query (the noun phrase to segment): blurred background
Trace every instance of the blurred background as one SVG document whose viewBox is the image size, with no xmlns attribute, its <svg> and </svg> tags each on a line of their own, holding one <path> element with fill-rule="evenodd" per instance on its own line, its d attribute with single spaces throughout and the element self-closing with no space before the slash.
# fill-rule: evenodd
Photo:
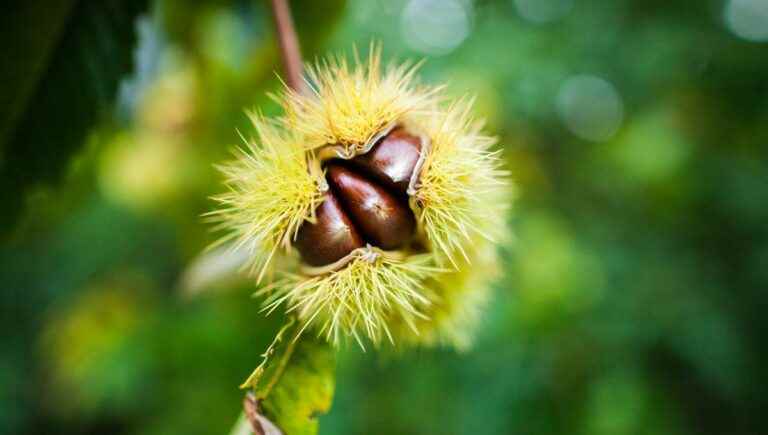
<svg viewBox="0 0 768 435">
<path fill-rule="evenodd" d="M 423 82 L 447 84 L 452 95 L 477 94 L 477 112 L 497 136 L 520 193 L 510 221 L 516 240 L 502 249 L 505 269 L 472 350 L 461 355 L 449 350 L 363 352 L 351 345 L 340 353 L 333 411 L 321 418 L 321 434 L 592 434 L 765 434 L 764 410 L 768 409 L 768 107 L 768 0 L 355 0 L 297 1 L 291 2 L 306 59 L 382 41 L 387 60 L 425 59 Z M 266 1 L 32 1 L 17 4 L 0 25 L 4 56 L 0 86 L 0 189 L 3 203 L 0 254 L 0 432 L 11 434 L 227 434 L 240 411 L 242 394 L 238 388 L 281 323 L 280 316 L 262 317 L 252 282 L 234 273 L 238 254 L 199 255 L 216 237 L 200 215 L 214 207 L 209 196 L 223 190 L 213 165 L 229 158 L 231 149 L 251 133 L 244 109 L 278 112 L 264 93 L 278 89 L 279 58 Z"/>
</svg>

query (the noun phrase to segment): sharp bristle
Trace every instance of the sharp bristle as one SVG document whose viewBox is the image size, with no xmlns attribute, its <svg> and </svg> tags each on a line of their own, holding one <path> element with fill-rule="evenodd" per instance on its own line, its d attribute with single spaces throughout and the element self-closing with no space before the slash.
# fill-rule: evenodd
<svg viewBox="0 0 768 435">
<path fill-rule="evenodd" d="M 355 49 L 352 65 L 348 64 L 344 56 L 332 56 L 308 68 L 307 76 L 315 83 L 312 95 L 299 95 L 286 89 L 278 98 L 289 116 L 281 118 L 287 128 L 299 132 L 306 138 L 305 145 L 309 150 L 328 144 L 344 145 L 350 152 L 364 144 L 384 126 L 401 119 L 405 114 L 420 112 L 435 101 L 431 89 L 418 89 L 413 85 L 415 72 L 420 64 L 413 66 L 406 64 L 396 68 L 388 68 L 385 74 L 381 75 L 381 45 L 371 44 L 367 60 L 362 60 Z"/>
<path fill-rule="evenodd" d="M 300 316 L 305 328 L 314 323 L 316 330 L 323 331 L 325 336 L 337 343 L 340 337 L 350 336 L 359 338 L 361 334 L 376 344 L 383 338 L 394 341 L 389 324 L 404 322 L 413 324 L 416 318 L 421 318 L 425 316 L 420 310 L 432 302 L 425 298 L 421 287 L 426 276 L 431 276 L 438 272 L 429 255 L 417 255 L 401 261 L 382 257 L 373 262 L 362 258 L 355 259 L 343 269 L 317 277 L 288 276 L 270 289 L 279 297 L 268 300 L 266 307 L 274 309 L 275 304 L 284 304 L 287 310 L 311 314 Z"/>
<path fill-rule="evenodd" d="M 259 140 L 257 145 L 249 141 L 249 150 L 238 149 L 238 160 L 220 166 L 228 191 L 212 198 L 224 207 L 209 215 L 210 219 L 217 224 L 217 228 L 230 231 L 223 238 L 234 241 L 236 246 L 253 246 L 255 252 L 248 267 L 260 280 L 266 274 L 272 259 L 283 241 L 297 230 L 303 221 L 309 217 L 321 200 L 321 193 L 317 186 L 322 181 L 310 173 L 304 150 L 299 141 L 279 129 L 274 123 L 267 121 L 255 112 L 250 113 Z"/>
</svg>

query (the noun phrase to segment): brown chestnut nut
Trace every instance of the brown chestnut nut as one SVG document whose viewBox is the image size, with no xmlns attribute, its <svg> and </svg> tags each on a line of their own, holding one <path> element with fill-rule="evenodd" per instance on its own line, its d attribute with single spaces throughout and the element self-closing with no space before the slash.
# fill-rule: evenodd
<svg viewBox="0 0 768 435">
<path fill-rule="evenodd" d="M 353 164 L 365 173 L 370 175 L 385 186 L 403 194 L 407 191 L 414 170 L 420 156 L 421 148 L 421 142 L 419 138 L 410 134 L 401 127 L 397 127 L 377 143 L 368 153 L 358 156 L 351 160 Z"/>
<path fill-rule="evenodd" d="M 327 193 L 322 203 L 316 211 L 316 223 L 306 222 L 299 228 L 295 244 L 305 262 L 312 266 L 320 266 L 331 263 L 342 258 L 354 249 L 364 246 L 363 241 L 356 229 L 341 207 L 340 203 L 331 193 Z"/>
<path fill-rule="evenodd" d="M 421 140 L 398 126 L 380 140 L 370 151 L 349 161 L 333 160 L 326 164 L 326 177 L 330 187 L 323 202 L 316 211 L 317 219 L 315 223 L 305 222 L 299 230 L 295 244 L 304 262 L 311 266 L 323 266 L 339 260 L 354 250 L 367 244 L 386 250 L 395 250 L 406 246 L 414 236 L 416 224 L 414 215 L 409 207 L 406 193 L 421 152 Z"/>
<path fill-rule="evenodd" d="M 334 192 L 338 192 L 339 198 L 360 231 L 371 244 L 386 250 L 397 249 L 411 239 L 415 226 L 415 218 L 406 203 L 377 185 L 351 170 L 340 165 L 331 163 L 328 167 L 328 177 Z"/>
</svg>

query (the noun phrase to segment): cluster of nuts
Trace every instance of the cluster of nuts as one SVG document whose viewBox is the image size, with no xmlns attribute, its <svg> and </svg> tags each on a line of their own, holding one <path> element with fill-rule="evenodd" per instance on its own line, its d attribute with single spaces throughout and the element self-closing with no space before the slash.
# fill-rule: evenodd
<svg viewBox="0 0 768 435">
<path fill-rule="evenodd" d="M 413 240 L 416 224 L 414 215 L 408 204 L 408 190 L 420 159 L 421 139 L 409 133 L 403 127 L 396 127 L 383 136 L 368 152 L 348 160 L 338 158 L 327 161 L 325 165 L 326 177 L 329 188 L 322 203 L 316 211 L 316 222 L 303 224 L 298 233 L 295 244 L 305 263 L 311 266 L 322 266 L 330 264 L 343 258 L 354 250 L 369 245 L 385 250 L 393 250 L 405 247 Z"/>
</svg>

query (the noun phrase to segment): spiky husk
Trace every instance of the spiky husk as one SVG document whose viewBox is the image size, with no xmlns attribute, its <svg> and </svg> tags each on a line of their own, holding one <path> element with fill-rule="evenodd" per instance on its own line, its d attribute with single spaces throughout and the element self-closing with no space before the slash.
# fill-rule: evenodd
<svg viewBox="0 0 768 435">
<path fill-rule="evenodd" d="M 282 121 L 289 128 L 302 134 L 306 149 L 313 149 L 331 144 L 344 147 L 348 156 L 353 155 L 375 135 L 387 126 L 409 115 L 427 110 L 435 104 L 438 88 L 420 87 L 415 84 L 414 75 L 419 66 L 407 63 L 399 65 L 391 64 L 382 72 L 379 48 L 372 47 L 368 60 L 364 64 L 355 54 L 355 63 L 351 66 L 343 56 L 331 57 L 307 68 L 307 82 L 311 92 L 303 94 L 287 89 L 275 98 L 285 111 Z"/>
<path fill-rule="evenodd" d="M 432 256 L 427 254 L 404 256 L 392 255 L 368 246 L 354 251 L 348 264 L 339 270 L 312 277 L 301 274 L 291 274 L 260 291 L 256 295 L 269 295 L 265 303 L 265 309 L 272 311 L 285 304 L 288 312 L 294 312 L 306 328 L 311 325 L 330 342 L 338 343 L 342 337 L 351 336 L 362 346 L 366 337 L 375 344 L 385 337 L 391 342 L 395 342 L 390 326 L 400 322 L 416 334 L 416 321 L 428 319 L 423 313 L 431 305 L 433 297 L 424 284 L 427 278 L 434 276 L 440 272 L 433 264 Z"/>
<path fill-rule="evenodd" d="M 299 228 L 304 221 L 313 219 L 315 210 L 322 200 L 321 186 L 325 183 L 319 165 L 313 165 L 312 155 L 307 153 L 299 139 L 257 115 L 251 114 L 251 119 L 258 136 L 258 143 L 253 140 L 246 141 L 246 148 L 237 150 L 235 160 L 218 168 L 226 177 L 227 192 L 213 198 L 222 207 L 208 214 L 211 220 L 218 223 L 216 228 L 228 232 L 218 243 L 234 241 L 234 248 L 245 247 L 251 250 L 251 271 L 258 273 L 258 281 L 262 278 L 279 247 L 288 249 Z"/>
<path fill-rule="evenodd" d="M 438 87 L 418 86 L 415 82 L 416 65 L 391 65 L 382 71 L 379 49 L 373 48 L 367 61 L 349 63 L 342 57 L 335 57 L 308 68 L 307 81 L 310 91 L 306 96 L 287 89 L 275 97 L 286 113 L 274 125 L 255 119 L 261 142 L 240 153 L 239 161 L 223 168 L 231 191 L 217 198 L 225 207 L 213 215 L 239 244 L 253 246 L 254 266 L 262 274 L 279 247 L 288 249 L 302 221 L 313 219 L 313 211 L 321 200 L 324 183 L 317 157 L 326 145 L 333 145 L 338 156 L 349 158 L 365 151 L 372 139 L 395 123 L 426 139 L 423 160 L 414 191 L 409 191 L 422 245 L 427 247 L 427 254 L 402 253 L 403 259 L 381 254 L 374 262 L 359 256 L 341 268 L 315 277 L 300 272 L 298 267 L 280 267 L 285 276 L 258 294 L 270 294 L 265 307 L 271 311 L 282 305 L 301 319 L 303 328 L 312 327 L 334 344 L 350 335 L 362 345 L 366 337 L 374 343 L 386 339 L 425 344 L 448 343 L 465 348 L 495 268 L 496 255 L 491 242 L 503 239 L 506 227 L 505 217 L 510 198 L 510 186 L 498 154 L 492 150 L 495 140 L 481 133 L 482 123 L 470 118 L 471 99 L 446 105 Z"/>
<path fill-rule="evenodd" d="M 445 110 L 434 109 L 426 116 L 419 117 L 416 121 L 430 139 L 431 145 L 422 169 L 414 198 L 419 221 L 441 264 L 447 260 L 455 267 L 459 267 L 458 255 L 469 261 L 468 251 L 474 243 L 474 239 L 479 236 L 489 241 L 498 241 L 505 231 L 504 219 L 509 202 L 509 185 L 507 172 L 500 169 L 502 163 L 497 152 L 491 151 L 496 139 L 481 134 L 482 122 L 475 121 L 469 116 L 472 100 L 461 100 Z"/>
<path fill-rule="evenodd" d="M 482 320 L 482 315 L 490 297 L 491 283 L 497 279 L 500 271 L 495 245 L 483 239 L 478 239 L 477 244 L 468 255 L 470 259 L 459 258 L 457 268 L 432 277 L 424 284 L 433 296 L 433 302 L 427 311 L 429 319 L 418 319 L 416 326 L 418 333 L 413 335 L 411 326 L 399 325 L 396 335 L 408 344 L 426 346 L 444 345 L 453 347 L 459 350 L 466 350 L 471 346 L 473 335 Z"/>
</svg>

